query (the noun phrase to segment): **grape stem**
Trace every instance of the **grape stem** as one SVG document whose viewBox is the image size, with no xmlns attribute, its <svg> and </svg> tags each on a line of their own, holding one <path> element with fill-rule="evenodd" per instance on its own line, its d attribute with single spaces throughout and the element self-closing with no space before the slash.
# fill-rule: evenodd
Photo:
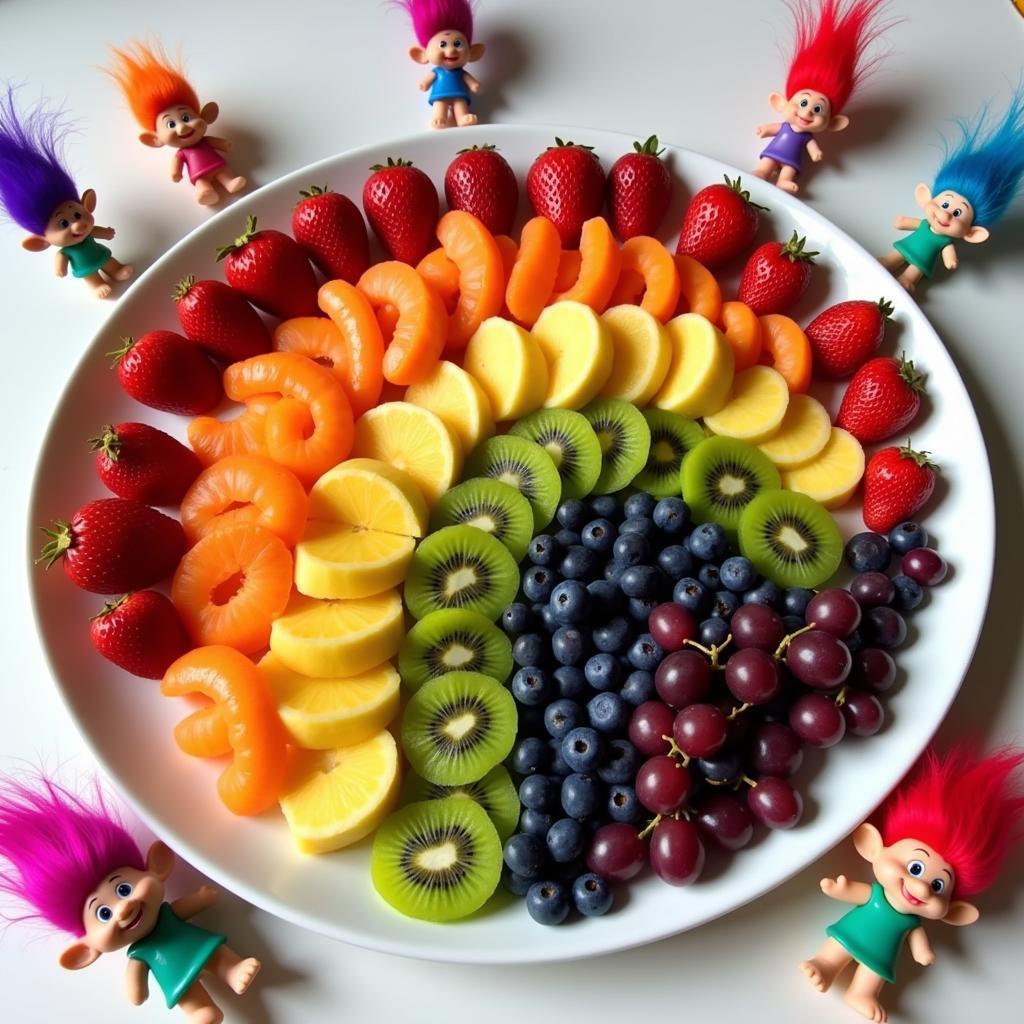
<svg viewBox="0 0 1024 1024">
<path fill-rule="evenodd" d="M 843 685 L 835 696 L 834 701 L 837 707 L 841 707 L 845 704 L 848 687 L 847 685 Z"/>
<path fill-rule="evenodd" d="M 643 840 L 655 829 L 662 819 L 662 815 L 658 814 L 652 819 L 638 835 L 637 838 Z"/>
<path fill-rule="evenodd" d="M 710 659 L 712 669 L 720 669 L 724 667 L 719 664 L 719 654 L 726 649 L 733 639 L 730 633 L 721 645 L 711 645 L 710 648 L 698 642 L 688 638 L 683 641 L 684 644 L 695 648 L 705 654 Z"/>
<path fill-rule="evenodd" d="M 667 756 L 679 758 L 683 767 L 688 766 L 690 762 L 690 757 L 682 752 L 676 743 L 673 737 L 668 735 L 662 735 L 661 738 L 670 744 L 670 749 Z"/>
<path fill-rule="evenodd" d="M 781 660 L 794 638 L 802 634 L 810 631 L 816 629 L 816 623 L 812 622 L 790 634 L 786 635 L 779 644 L 773 657 L 777 660 Z"/>
<path fill-rule="evenodd" d="M 749 703 L 744 702 L 740 706 L 734 707 L 727 717 L 728 721 L 736 720 L 737 716 L 747 711 L 752 705 Z"/>
</svg>

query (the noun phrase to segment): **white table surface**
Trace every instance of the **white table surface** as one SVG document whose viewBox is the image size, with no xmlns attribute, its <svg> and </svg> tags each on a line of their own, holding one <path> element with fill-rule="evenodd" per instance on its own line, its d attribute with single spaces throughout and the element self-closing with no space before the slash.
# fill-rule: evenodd
<svg viewBox="0 0 1024 1024">
<path fill-rule="evenodd" d="M 234 163 L 257 185 L 336 151 L 421 130 L 428 114 L 406 49 L 412 40 L 403 18 L 376 0 L 303 0 L 291 3 L 179 0 L 172 4 L 8 0 L 0 5 L 1 73 L 68 104 L 83 128 L 69 148 L 78 183 L 99 191 L 101 222 L 117 226 L 116 255 L 143 267 L 207 216 L 185 187 L 165 181 L 165 160 L 135 143 L 135 128 L 98 66 L 105 60 L 105 43 L 151 32 L 184 51 L 200 93 L 221 103 L 224 133 L 237 141 Z M 402 960 L 338 944 L 275 919 L 227 894 L 206 919 L 264 962 L 264 971 L 248 997 L 222 999 L 230 1022 L 354 1021 L 547 1022 L 677 1014 L 723 1022 L 756 1021 L 855 1020 L 835 992 L 821 997 L 806 984 L 795 965 L 816 948 L 837 907 L 816 888 L 822 874 L 862 873 L 847 843 L 767 897 L 697 931 L 613 957 L 546 968 L 473 968 Z M 661 137 L 745 168 L 756 160 L 754 125 L 770 118 L 765 95 L 782 84 L 780 48 L 789 38 L 782 0 L 482 0 L 477 29 L 490 53 L 474 70 L 488 91 L 483 107 L 491 120 L 593 126 Z M 1009 0 L 984 0 L 965 7 L 957 0 L 893 0 L 906 21 L 888 35 L 893 57 L 854 101 L 850 131 L 824 141 L 829 161 L 809 175 L 808 200 L 875 253 L 888 248 L 895 214 L 913 214 L 912 190 L 937 164 L 936 129 L 953 113 L 970 113 L 990 94 L 1004 98 L 1020 66 L 1024 26 Z M 53 690 L 32 625 L 25 584 L 27 494 L 41 437 L 64 381 L 107 310 L 75 282 L 50 277 L 51 258 L 22 252 L 16 228 L 0 227 L 6 439 L 0 450 L 0 632 L 5 659 L 0 710 L 0 768 L 22 761 L 84 772 L 90 763 Z M 973 393 L 994 470 L 1000 542 L 991 610 L 972 669 L 940 739 L 974 733 L 989 742 L 1024 737 L 1024 669 L 1020 622 L 1020 557 L 1023 346 L 1020 341 L 1023 201 L 987 245 L 964 254 L 956 278 L 932 286 L 922 300 Z M 927 970 L 905 960 L 884 1001 L 897 1021 L 1008 1020 L 1018 1014 L 1020 923 L 1024 906 L 1019 855 L 998 885 L 981 898 L 983 923 L 967 930 L 931 927 L 939 962 Z M 124 1002 L 120 954 L 74 976 L 55 966 L 60 938 L 14 926 L 0 933 L 0 1020 L 18 1022 L 171 1020 L 158 995 L 140 1010 Z M 182 888 L 195 880 L 181 869 L 174 882 Z"/>
</svg>

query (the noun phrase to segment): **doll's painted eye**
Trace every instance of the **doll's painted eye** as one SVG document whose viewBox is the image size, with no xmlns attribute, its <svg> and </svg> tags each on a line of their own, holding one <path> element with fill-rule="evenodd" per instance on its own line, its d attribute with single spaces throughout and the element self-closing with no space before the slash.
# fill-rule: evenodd
<svg viewBox="0 0 1024 1024">
<path fill-rule="evenodd" d="M 447 42 L 442 40 L 440 43 L 440 48 L 442 49 L 446 49 L 447 47 Z"/>
<path fill-rule="evenodd" d="M 62 218 L 59 222 L 59 226 L 63 229 L 67 229 L 69 226 L 69 222 L 66 218 Z"/>
<path fill-rule="evenodd" d="M 805 98 L 804 99 L 800 101 L 800 106 L 801 108 L 805 108 L 809 105 L 809 101 Z"/>
<path fill-rule="evenodd" d="M 820 114 L 822 113 L 822 109 L 821 105 L 815 105 L 812 111 L 816 114 Z"/>
<path fill-rule="evenodd" d="M 925 864 L 919 860 L 913 860 L 907 864 L 907 870 L 910 875 L 914 877 L 919 877 L 923 875 L 925 871 Z"/>
<path fill-rule="evenodd" d="M 82 215 L 80 211 L 76 211 L 73 215 L 73 216 L 76 221 L 80 220 Z"/>
<path fill-rule="evenodd" d="M 947 201 L 943 201 L 941 204 L 941 208 L 945 210 L 949 208 L 950 204 L 948 200 Z"/>
<path fill-rule="evenodd" d="M 945 888 L 945 884 L 944 880 L 940 878 L 937 878 L 932 881 L 930 886 L 932 891 L 937 894 L 941 894 Z"/>
<path fill-rule="evenodd" d="M 124 882 L 118 884 L 115 891 L 119 898 L 126 899 L 132 894 L 133 889 L 130 883 Z"/>
<path fill-rule="evenodd" d="M 957 218 L 961 217 L 963 211 L 959 208 L 955 208 L 953 212 L 952 217 Z"/>
<path fill-rule="evenodd" d="M 453 44 L 454 48 L 458 50 L 462 48 L 462 44 L 461 40 L 455 40 Z"/>
<path fill-rule="evenodd" d="M 106 923 L 112 920 L 113 916 L 113 911 L 108 905 L 101 905 L 96 910 L 96 916 L 99 921 Z"/>
<path fill-rule="evenodd" d="M 171 119 L 167 121 L 167 127 L 171 129 L 175 128 L 176 126 L 176 122 L 172 119 Z"/>
<path fill-rule="evenodd" d="M 188 114 L 184 114 L 181 118 L 182 123 L 186 124 L 190 122 L 191 118 Z"/>
</svg>

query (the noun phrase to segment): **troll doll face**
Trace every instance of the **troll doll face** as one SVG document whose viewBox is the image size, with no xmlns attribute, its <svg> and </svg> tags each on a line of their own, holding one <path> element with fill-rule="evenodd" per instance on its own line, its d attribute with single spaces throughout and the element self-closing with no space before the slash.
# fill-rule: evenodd
<svg viewBox="0 0 1024 1024">
<path fill-rule="evenodd" d="M 197 111 L 184 104 L 176 104 L 157 115 L 154 132 L 161 145 L 178 149 L 187 148 L 195 145 L 203 139 L 213 118 L 209 117 L 207 107 Z"/>
<path fill-rule="evenodd" d="M 55 208 L 48 221 L 42 237 L 51 245 L 57 247 L 66 247 L 78 244 L 85 240 L 91 233 L 96 222 L 91 211 L 95 204 L 87 205 L 81 201 L 75 199 L 62 202 Z"/>
<path fill-rule="evenodd" d="M 164 895 L 164 885 L 160 877 L 152 872 L 129 867 L 119 867 L 103 878 L 86 898 L 83 911 L 85 933 L 84 942 L 100 953 L 116 951 L 142 938 L 153 931 Z"/>
<path fill-rule="evenodd" d="M 830 100 L 822 93 L 809 89 L 802 89 L 787 99 L 779 113 L 794 131 L 815 134 L 829 130 L 832 120 L 832 112 Z"/>
<path fill-rule="evenodd" d="M 949 911 L 955 880 L 953 866 L 935 850 L 919 840 L 906 837 L 882 849 L 872 864 L 875 877 L 883 887 L 887 900 L 893 908 L 901 912 L 932 920 L 943 920 Z"/>
</svg>

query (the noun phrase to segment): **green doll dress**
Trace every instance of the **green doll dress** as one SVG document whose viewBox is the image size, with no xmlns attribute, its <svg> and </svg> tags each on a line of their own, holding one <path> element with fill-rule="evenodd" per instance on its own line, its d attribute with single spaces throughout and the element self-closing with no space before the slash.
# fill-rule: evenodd
<svg viewBox="0 0 1024 1024">
<path fill-rule="evenodd" d="M 917 916 L 902 913 L 894 909 L 887 900 L 882 886 L 876 882 L 872 886 L 868 902 L 851 910 L 826 930 L 826 934 L 837 941 L 859 962 L 891 984 L 894 980 L 895 964 L 904 939 L 921 922 Z"/>
<path fill-rule="evenodd" d="M 93 236 L 89 235 L 83 241 L 73 245 L 62 247 L 59 252 L 68 259 L 72 273 L 75 278 L 83 278 L 95 273 L 101 269 L 111 257 L 111 250 L 97 241 Z"/>
<path fill-rule="evenodd" d="M 952 238 L 936 234 L 926 219 L 922 219 L 917 228 L 909 235 L 893 243 L 893 248 L 911 265 L 917 268 L 928 278 L 933 277 L 936 263 L 945 247 L 953 242 Z"/>
</svg>

